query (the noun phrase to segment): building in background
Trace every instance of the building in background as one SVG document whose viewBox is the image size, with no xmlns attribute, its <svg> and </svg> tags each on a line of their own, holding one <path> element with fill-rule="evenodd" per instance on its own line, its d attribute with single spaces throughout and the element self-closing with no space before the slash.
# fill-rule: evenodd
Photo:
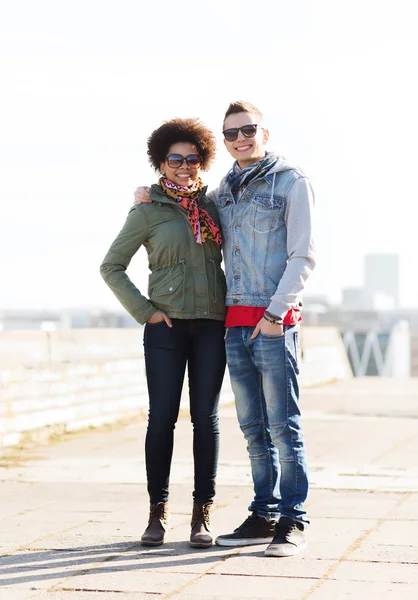
<svg viewBox="0 0 418 600">
<path fill-rule="evenodd" d="M 399 256 L 394 254 L 370 254 L 365 256 L 364 267 L 364 285 L 363 289 L 364 301 L 364 308 L 378 310 L 394 310 L 399 308 L 399 297 L 400 293 L 399 284 L 400 279 L 399 264 Z"/>
<path fill-rule="evenodd" d="M 352 287 L 342 289 L 342 301 L 341 306 L 344 310 L 351 311 L 391 311 L 399 309 L 400 285 L 400 271 L 399 256 L 394 254 L 369 254 L 364 257 L 364 284 L 360 287 Z"/>
<path fill-rule="evenodd" d="M 342 291 L 342 305 L 345 309 L 350 310 L 363 310 L 365 306 L 364 295 L 364 288 L 343 288 Z"/>
<path fill-rule="evenodd" d="M 303 318 L 305 325 L 326 326 L 336 326 L 347 341 L 352 361 L 361 363 L 362 357 L 369 353 L 375 364 L 368 374 L 379 374 L 380 350 L 384 361 L 389 342 L 389 334 L 401 322 L 407 323 L 410 334 L 410 354 L 411 374 L 418 377 L 418 310 L 413 308 L 399 308 L 399 256 L 391 254 L 370 254 L 364 258 L 364 273 L 365 277 L 364 286 L 342 289 L 342 304 L 331 304 L 325 294 L 303 294 Z M 0 330 L 39 329 L 46 331 L 86 328 L 121 328 L 142 327 L 128 314 L 122 310 L 110 310 L 86 307 L 85 309 L 39 310 L 22 310 L 10 309 L 0 310 Z M 350 334 L 355 337 L 358 356 L 353 355 L 353 344 L 350 340 Z M 380 343 L 378 349 L 376 339 Z"/>
</svg>

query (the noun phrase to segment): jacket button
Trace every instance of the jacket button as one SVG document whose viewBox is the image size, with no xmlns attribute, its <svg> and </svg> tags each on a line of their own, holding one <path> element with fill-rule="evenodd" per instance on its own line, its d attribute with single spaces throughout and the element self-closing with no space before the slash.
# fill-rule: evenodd
<svg viewBox="0 0 418 600">
<path fill-rule="evenodd" d="M 240 276 L 238 275 L 234 275 L 234 279 L 236 280 L 240 279 Z"/>
<path fill-rule="evenodd" d="M 237 299 L 233 299 L 233 303 L 236 304 L 240 303 L 239 302 L 239 300 Z"/>
<path fill-rule="evenodd" d="M 172 292 L 173 291 L 173 287 L 169 287 L 169 291 Z"/>
</svg>

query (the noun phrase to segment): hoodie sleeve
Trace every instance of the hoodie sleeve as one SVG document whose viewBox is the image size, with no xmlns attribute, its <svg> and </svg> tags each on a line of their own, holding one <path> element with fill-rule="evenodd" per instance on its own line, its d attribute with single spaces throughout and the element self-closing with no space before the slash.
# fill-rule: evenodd
<svg viewBox="0 0 418 600">
<path fill-rule="evenodd" d="M 144 324 L 157 309 L 139 290 L 129 278 L 126 272 L 132 258 L 148 237 L 148 225 L 144 211 L 139 207 L 133 207 L 130 211 L 122 229 L 112 244 L 101 265 L 100 272 L 104 280 L 126 310 L 139 323 Z"/>
<path fill-rule="evenodd" d="M 272 297 L 268 310 L 272 313 L 283 318 L 290 308 L 297 308 L 298 298 L 304 288 L 305 282 L 315 267 L 315 246 L 313 238 L 313 222 L 314 194 L 308 178 L 304 177 L 295 181 L 288 194 L 285 218 L 287 230 L 287 247 L 288 259 L 286 268 L 275 293 Z"/>
<path fill-rule="evenodd" d="M 220 183 L 217 187 L 206 194 L 207 198 L 208 198 L 216 205 L 218 204 L 220 193 L 221 188 L 223 187 L 225 183 L 226 177 L 223 177 Z"/>
</svg>

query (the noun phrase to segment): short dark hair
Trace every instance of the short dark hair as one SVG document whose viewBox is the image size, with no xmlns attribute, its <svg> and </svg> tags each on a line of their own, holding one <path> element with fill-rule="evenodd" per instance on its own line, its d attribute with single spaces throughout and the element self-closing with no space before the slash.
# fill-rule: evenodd
<svg viewBox="0 0 418 600">
<path fill-rule="evenodd" d="M 234 101 L 230 103 L 230 104 L 224 116 L 223 127 L 228 116 L 239 113 L 244 112 L 252 113 L 263 123 L 264 119 L 262 112 L 254 105 L 248 102 L 240 101 Z"/>
<path fill-rule="evenodd" d="M 148 148 L 147 152 L 151 165 L 158 171 L 161 163 L 165 161 L 169 147 L 177 142 L 188 142 L 196 146 L 202 159 L 202 169 L 206 171 L 209 167 L 214 158 L 216 151 L 216 140 L 213 132 L 201 123 L 199 119 L 191 118 L 183 119 L 179 118 L 175 118 L 165 122 L 160 127 L 153 131 L 148 140 L 147 144 Z"/>
</svg>

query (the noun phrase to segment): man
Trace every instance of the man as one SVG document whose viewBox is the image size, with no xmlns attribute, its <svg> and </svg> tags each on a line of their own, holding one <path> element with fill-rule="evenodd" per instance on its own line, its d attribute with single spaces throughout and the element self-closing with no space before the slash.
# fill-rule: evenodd
<svg viewBox="0 0 418 600">
<path fill-rule="evenodd" d="M 303 506 L 308 490 L 306 455 L 299 408 L 298 363 L 298 349 L 301 294 L 305 281 L 314 268 L 314 245 L 312 235 L 312 217 L 314 197 L 310 183 L 301 171 L 265 149 L 269 136 L 262 114 L 253 104 L 233 101 L 226 112 L 223 125 L 224 142 L 235 163 L 216 190 L 208 194 L 216 204 L 220 215 L 223 234 L 223 251 L 227 283 L 226 354 L 239 423 L 246 440 L 251 465 L 255 496 L 249 507 L 251 514 L 233 533 L 218 536 L 215 543 L 221 546 L 240 546 L 270 543 L 265 552 L 265 556 L 290 556 L 306 548 L 306 527 L 309 523 Z"/>
<path fill-rule="evenodd" d="M 303 506 L 308 490 L 305 448 L 300 419 L 298 376 L 298 347 L 301 295 L 305 281 L 314 267 L 314 246 L 312 238 L 312 215 L 314 200 L 311 185 L 303 173 L 272 153 L 265 153 L 270 132 L 264 127 L 263 115 L 253 104 L 233 101 L 226 112 L 223 126 L 224 142 L 228 151 L 236 161 L 216 191 L 211 194 L 220 214 L 224 240 L 223 248 L 227 286 L 226 353 L 239 423 L 246 440 L 251 464 L 255 495 L 249 509 L 252 514 L 233 533 L 219 536 L 215 542 L 222 546 L 239 546 L 272 541 L 264 553 L 268 556 L 288 556 L 306 548 L 305 528 L 308 523 Z"/>
</svg>

